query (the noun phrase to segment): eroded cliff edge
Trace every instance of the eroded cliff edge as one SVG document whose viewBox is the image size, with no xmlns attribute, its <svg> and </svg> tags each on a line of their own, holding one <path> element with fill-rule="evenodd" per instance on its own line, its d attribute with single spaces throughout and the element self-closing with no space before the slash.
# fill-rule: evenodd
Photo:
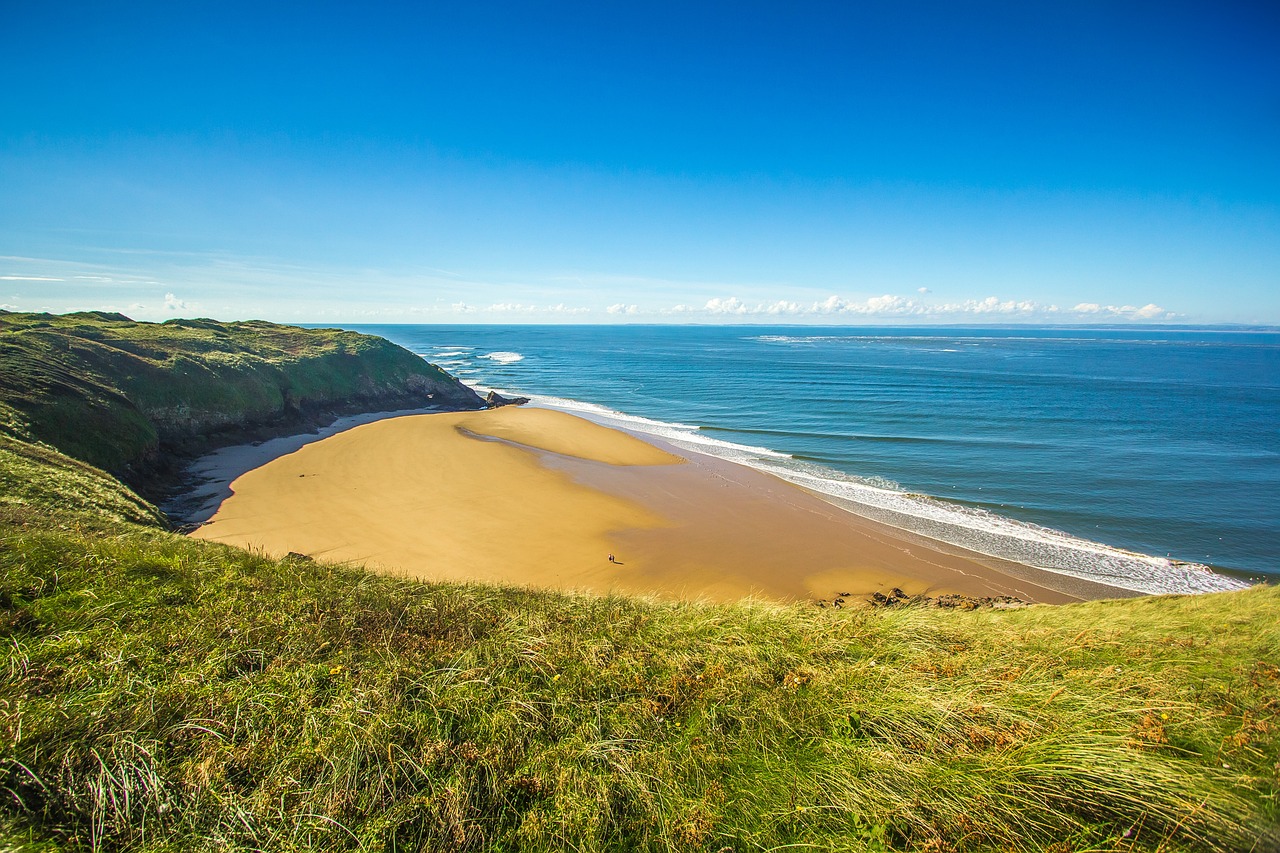
<svg viewBox="0 0 1280 853">
<path fill-rule="evenodd" d="M 89 312 L 64 315 L 0 313 L 0 430 L 22 439 L 43 442 L 115 475 L 155 500 L 174 482 L 186 460 L 218 447 L 313 429 L 347 414 L 433 407 L 448 410 L 481 409 L 487 403 L 453 376 L 383 338 L 337 329 L 308 329 L 259 321 L 231 322 L 174 319 L 163 323 L 137 322 L 121 314 Z"/>
</svg>

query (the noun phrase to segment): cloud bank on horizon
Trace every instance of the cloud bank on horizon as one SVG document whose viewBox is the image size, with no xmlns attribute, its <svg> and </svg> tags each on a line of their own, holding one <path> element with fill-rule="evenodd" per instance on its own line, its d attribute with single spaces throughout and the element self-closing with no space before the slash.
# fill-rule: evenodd
<svg viewBox="0 0 1280 853">
<path fill-rule="evenodd" d="M 269 272 L 228 262 L 211 265 L 209 269 L 150 277 L 118 271 L 86 273 L 51 260 L 0 256 L 0 264 L 64 268 L 63 276 L 7 274 L 0 281 L 28 287 L 28 298 L 0 303 L 0 310 L 61 312 L 85 310 L 120 312 L 144 321 L 210 315 L 228 319 L 266 317 L 302 322 L 535 323 L 768 323 L 772 324 L 913 323 L 1032 323 L 1051 324 L 1195 322 L 1193 318 L 1154 303 L 1117 305 L 1082 301 L 1067 305 L 994 296 L 954 301 L 931 299 L 932 289 L 921 286 L 910 296 L 887 293 L 858 299 L 832 294 L 820 298 L 800 299 L 711 296 L 691 302 L 611 302 L 597 298 L 584 302 L 540 302 L 534 299 L 487 301 L 457 298 L 457 294 L 481 291 L 502 292 L 513 288 L 512 283 L 485 283 L 458 277 L 380 277 L 357 288 L 363 294 L 378 294 L 380 305 L 367 296 L 352 301 L 348 275 L 289 269 Z M 266 313 L 245 312 L 211 300 L 228 281 L 232 287 L 282 289 L 288 300 L 266 303 Z M 689 282 L 646 282 L 607 279 L 586 282 L 584 293 L 657 290 L 675 292 L 724 291 L 723 285 Z M 186 279 L 195 285 L 180 296 L 168 283 Z M 314 299 L 299 299 L 291 289 L 309 283 Z M 535 295 L 545 284 L 521 289 Z M 95 302 L 95 294 L 117 298 Z"/>
<path fill-rule="evenodd" d="M 304 322 L 827 323 L 1280 323 L 1280 6 L 1231 2 L 1170 7 L 1010 4 L 743 4 L 730 19 L 716 3 L 373 4 L 355 12 L 319 5 L 305 15 L 235 0 L 214 7 L 140 1 L 67 13 L 53 4 L 22 4 L 7 11 L 0 94 L 0 310 L 115 310 L 143 319 L 201 316 Z"/>
<path fill-rule="evenodd" d="M 821 322 L 897 320 L 947 322 L 980 322 L 1113 323 L 1170 322 L 1184 320 L 1183 316 L 1152 303 L 1141 306 L 1080 303 L 1068 308 L 1022 300 L 1002 300 L 994 296 L 957 303 L 939 303 L 887 294 L 852 302 L 836 295 L 811 303 L 782 300 L 750 302 L 734 297 L 714 297 L 699 305 L 677 304 L 669 307 L 645 308 L 635 303 L 616 303 L 603 308 L 603 316 L 653 320 L 674 318 L 695 319 L 701 322 L 731 319 L 754 322 Z M 549 306 L 497 303 L 482 307 L 464 303 L 455 303 L 448 307 L 453 313 L 470 314 L 545 316 L 568 315 L 601 317 L 601 312 L 587 307 L 569 307 L 562 303 Z"/>
</svg>

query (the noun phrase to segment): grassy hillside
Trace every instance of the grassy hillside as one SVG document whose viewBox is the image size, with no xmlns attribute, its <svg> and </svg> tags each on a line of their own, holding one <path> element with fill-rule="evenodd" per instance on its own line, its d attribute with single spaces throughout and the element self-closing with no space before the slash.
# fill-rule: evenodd
<svg viewBox="0 0 1280 853">
<path fill-rule="evenodd" d="M 1266 587 L 1219 595 L 1150 598 L 1004 611 L 953 612 L 916 607 L 840 611 L 752 602 L 722 605 L 579 596 L 469 585 L 416 583 L 301 559 L 277 560 L 165 532 L 156 511 L 107 474 L 52 449 L 5 436 L 0 447 L 0 850 L 573 850 L 1270 851 L 1280 846 L 1280 589 Z"/>
<path fill-rule="evenodd" d="M 97 468 L 69 457 L 47 446 L 28 443 L 0 433 L 0 524 L 25 528 L 98 530 L 112 532 L 129 523 L 152 526 L 163 525 L 163 517 L 157 509 L 123 486 L 119 481 Z"/>
<path fill-rule="evenodd" d="M 915 609 L 838 612 L 763 604 L 678 604 L 403 581 L 306 561 L 278 561 L 129 524 L 113 532 L 5 527 L 0 552 L 0 625 L 7 663 L 0 671 L 0 786 L 8 834 L 69 849 L 613 850 L 759 850 L 791 845 L 826 850 L 1270 850 L 1276 845 L 1280 590 L 962 613 Z"/>
<path fill-rule="evenodd" d="M 343 412 L 415 407 L 438 403 L 455 408 L 481 408 L 481 400 L 457 380 L 409 352 L 381 338 L 333 329 L 310 330 L 262 322 L 222 323 L 210 320 L 174 320 L 159 324 L 135 322 L 122 315 L 94 312 L 60 315 L 0 313 L 0 430 L 24 439 L 45 442 L 74 457 L 111 472 L 136 477 L 165 455 L 195 452 L 251 434 L 251 430 L 293 429 L 315 417 Z"/>
</svg>

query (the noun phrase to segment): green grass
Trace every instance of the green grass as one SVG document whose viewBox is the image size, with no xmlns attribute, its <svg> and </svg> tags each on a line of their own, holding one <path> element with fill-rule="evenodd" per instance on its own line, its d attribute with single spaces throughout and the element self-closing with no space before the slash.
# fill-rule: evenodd
<svg viewBox="0 0 1280 853">
<path fill-rule="evenodd" d="M 1280 846 L 1280 590 L 1264 586 L 1237 593 L 963 612 L 916 607 L 840 611 L 757 602 L 727 605 L 587 596 L 473 585 L 418 583 L 306 560 L 279 560 L 167 533 L 156 510 L 102 470 L 18 437 L 24 421 L 0 407 L 0 541 L 0 850 L 545 850 L 1260 851 Z"/>
<path fill-rule="evenodd" d="M 153 526 L 152 512 L 118 483 L 51 451 L 7 446 L 7 511 L 0 523 L 0 628 L 6 656 L 0 671 L 0 779 L 9 838 L 61 849 L 612 850 L 1267 850 L 1277 844 L 1280 589 L 1262 587 L 1238 593 L 959 613 L 913 608 L 842 612 L 756 602 L 722 605 L 579 596 L 492 587 L 415 583 L 303 560 L 278 560 L 173 535 Z"/>
<path fill-rule="evenodd" d="M 101 470 L 69 457 L 47 446 L 20 441 L 0 432 L 0 523 L 26 528 L 49 529 L 113 529 L 126 523 L 163 527 L 165 520 L 158 510 Z"/>
<path fill-rule="evenodd" d="M 1277 590 L 970 613 L 916 609 L 834 612 L 761 603 L 717 605 L 564 595 L 487 587 L 413 583 L 305 561 L 280 561 L 158 532 L 128 532 L 109 537 L 26 531 L 5 536 L 1 595 L 8 666 L 0 679 L 0 736 L 10 829 L 72 848 L 152 849 L 758 849 L 1109 850 L 1251 850 L 1276 844 L 1277 739 Z"/>
<path fill-rule="evenodd" d="M 231 438 L 249 428 L 294 425 L 314 413 L 413 407 L 436 403 L 463 408 L 480 408 L 480 398 L 448 374 L 382 338 L 335 329 L 305 329 L 262 322 L 223 323 L 210 320 L 174 320 L 158 324 L 133 321 L 121 315 L 92 312 L 65 315 L 0 313 L 0 431 L 21 438 L 43 441 L 76 458 L 112 472 L 136 478 L 159 456 L 202 451 L 223 434 Z"/>
</svg>

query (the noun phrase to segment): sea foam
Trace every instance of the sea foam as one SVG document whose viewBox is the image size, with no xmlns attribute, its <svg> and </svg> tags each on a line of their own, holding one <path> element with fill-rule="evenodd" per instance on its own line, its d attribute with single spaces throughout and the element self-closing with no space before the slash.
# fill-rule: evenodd
<svg viewBox="0 0 1280 853">
<path fill-rule="evenodd" d="M 824 496 L 841 509 L 920 535 L 969 550 L 1082 579 L 1147 594 L 1212 592 L 1244 588 L 1248 584 L 1212 571 L 1207 566 L 1127 551 L 984 510 L 887 487 L 890 481 L 854 477 L 765 447 L 745 445 L 705 436 L 696 425 L 660 421 L 632 415 L 587 402 L 551 396 L 529 395 L 533 404 L 575 413 L 604 424 L 659 438 L 685 450 L 702 453 L 759 469 Z"/>
<path fill-rule="evenodd" d="M 519 353 L 506 351 L 496 351 L 478 357 L 485 359 L 505 364 L 518 362 L 523 360 L 525 356 Z"/>
</svg>

